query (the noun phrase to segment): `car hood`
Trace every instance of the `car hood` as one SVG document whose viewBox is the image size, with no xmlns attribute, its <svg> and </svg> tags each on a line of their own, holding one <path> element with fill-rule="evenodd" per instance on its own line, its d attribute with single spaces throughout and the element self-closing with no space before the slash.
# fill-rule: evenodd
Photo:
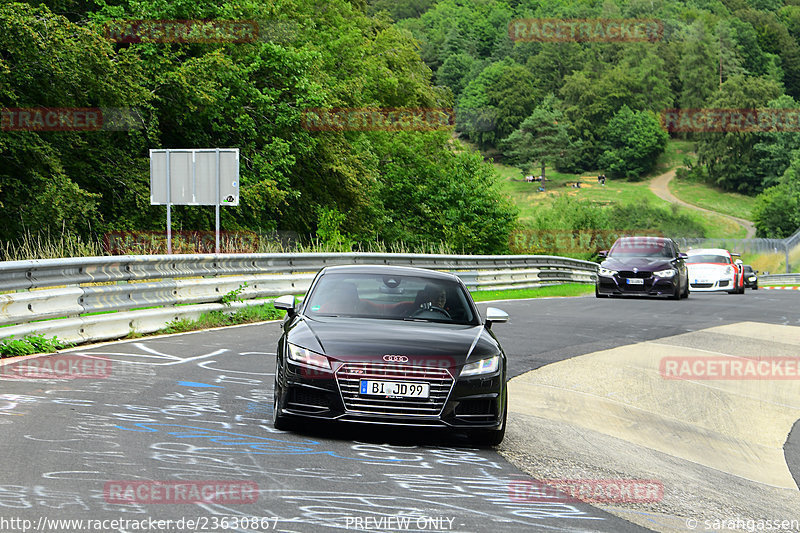
<svg viewBox="0 0 800 533">
<path fill-rule="evenodd" d="M 733 265 L 724 264 L 708 263 L 694 263 L 686 265 L 691 274 L 707 273 L 720 274 L 725 272 L 729 267 L 733 267 Z"/>
<path fill-rule="evenodd" d="M 436 366 L 460 366 L 467 362 L 495 355 L 501 351 L 499 344 L 490 331 L 482 325 L 477 326 L 411 321 L 335 317 L 317 318 L 302 317 L 297 320 L 287 334 L 287 341 L 337 360 L 351 362 L 357 361 L 382 362 L 385 355 L 396 355 L 409 357 L 409 363 L 424 366 L 429 362 Z"/>
<path fill-rule="evenodd" d="M 628 271 L 636 268 L 642 271 L 655 271 L 673 268 L 671 261 L 667 258 L 639 257 L 627 257 L 623 258 L 609 257 L 601 263 L 601 266 L 613 270 L 623 270 Z"/>
</svg>

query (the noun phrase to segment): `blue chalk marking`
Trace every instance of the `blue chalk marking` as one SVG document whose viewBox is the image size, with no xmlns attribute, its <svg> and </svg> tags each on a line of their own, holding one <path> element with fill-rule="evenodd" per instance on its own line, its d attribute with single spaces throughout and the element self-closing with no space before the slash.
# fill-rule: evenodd
<svg viewBox="0 0 800 533">
<path fill-rule="evenodd" d="M 189 387 L 208 388 L 225 388 L 222 386 L 214 385 L 202 383 L 183 381 L 179 381 L 177 385 Z"/>
</svg>

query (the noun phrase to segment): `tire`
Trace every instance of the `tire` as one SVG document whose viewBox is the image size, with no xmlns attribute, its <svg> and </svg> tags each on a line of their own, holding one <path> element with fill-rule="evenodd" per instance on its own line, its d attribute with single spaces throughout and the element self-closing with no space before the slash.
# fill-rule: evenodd
<svg viewBox="0 0 800 533">
<path fill-rule="evenodd" d="M 596 285 L 595 290 L 595 294 L 596 298 L 604 298 L 608 296 L 609 295 L 600 294 L 599 291 L 598 287 Z"/>
<path fill-rule="evenodd" d="M 675 290 L 674 294 L 671 297 L 672 300 L 680 300 L 682 296 L 683 291 L 682 290 L 679 283 Z"/>
<path fill-rule="evenodd" d="M 508 411 L 507 402 L 507 390 L 506 392 L 503 409 L 504 409 L 502 427 L 497 430 L 478 430 L 471 432 L 469 436 L 472 443 L 478 446 L 483 447 L 496 446 L 500 444 L 504 439 L 507 423 L 507 415 Z"/>
<path fill-rule="evenodd" d="M 758 290 L 758 284 L 755 284 L 752 288 L 752 290 Z"/>
<path fill-rule="evenodd" d="M 273 425 L 275 429 L 282 430 L 289 430 L 291 425 L 290 420 L 287 416 L 280 414 L 280 407 L 282 392 L 280 389 L 278 379 L 278 370 L 276 367 L 273 401 Z"/>
<path fill-rule="evenodd" d="M 684 290 L 682 296 L 685 299 L 689 297 L 689 286 L 688 279 L 687 277 L 687 281 L 684 287 Z"/>
</svg>

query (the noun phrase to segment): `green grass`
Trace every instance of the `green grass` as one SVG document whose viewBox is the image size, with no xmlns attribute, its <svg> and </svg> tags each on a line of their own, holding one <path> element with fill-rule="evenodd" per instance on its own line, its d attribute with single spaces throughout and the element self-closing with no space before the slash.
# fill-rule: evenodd
<svg viewBox="0 0 800 533">
<path fill-rule="evenodd" d="M 531 224 L 534 219 L 537 208 L 549 206 L 555 200 L 556 196 L 564 194 L 602 206 L 610 206 L 615 204 L 626 205 L 639 202 L 643 198 L 655 206 L 666 208 L 674 205 L 656 196 L 650 189 L 648 181 L 635 182 L 607 179 L 605 186 L 600 186 L 596 179 L 597 173 L 584 173 L 580 175 L 565 174 L 547 170 L 547 176 L 553 179 L 547 182 L 547 192 L 538 192 L 538 182 L 528 183 L 523 181 L 519 170 L 496 162 L 494 166 L 501 177 L 500 184 L 501 190 L 508 195 L 520 210 L 519 222 L 524 226 Z M 687 215 L 704 227 L 708 238 L 744 238 L 747 232 L 742 226 L 722 216 L 711 213 L 704 213 L 680 206 L 677 212 Z M 580 189 L 567 187 L 578 180 L 583 184 Z M 620 230 L 637 228 L 613 228 Z"/>
<path fill-rule="evenodd" d="M 182 319 L 168 323 L 165 327 L 153 333 L 153 335 L 179 333 L 191 331 L 272 320 L 283 318 L 284 312 L 276 309 L 271 302 L 263 304 L 245 307 L 231 313 L 225 313 L 220 310 L 204 313 L 197 319 Z"/>
<path fill-rule="evenodd" d="M 728 215 L 749 220 L 751 219 L 751 210 L 755 202 L 755 197 L 747 196 L 741 194 L 725 192 L 706 184 L 674 179 L 669 184 L 670 190 L 675 196 L 688 203 Z"/>
<path fill-rule="evenodd" d="M 760 273 L 767 272 L 774 274 L 779 274 L 786 273 L 786 259 L 785 252 L 781 251 L 777 253 L 753 254 L 743 253 L 741 259 L 745 264 L 749 264 Z M 800 272 L 800 244 L 793 249 L 789 251 L 790 272 Z"/>
<path fill-rule="evenodd" d="M 52 353 L 65 348 L 71 347 L 72 344 L 61 341 L 56 337 L 46 338 L 42 335 L 30 335 L 25 337 L 17 339 L 12 336 L 0 341 L 0 358 L 30 355 L 41 353 Z"/>
<path fill-rule="evenodd" d="M 652 205 L 659 207 L 669 207 L 673 205 L 655 195 L 650 189 L 648 180 L 636 182 L 608 178 L 605 186 L 600 186 L 596 179 L 599 171 L 585 172 L 579 175 L 560 173 L 546 166 L 546 192 L 538 192 L 539 182 L 528 183 L 518 168 L 494 162 L 501 191 L 510 197 L 520 211 L 519 222 L 523 227 L 532 224 L 537 208 L 551 205 L 557 196 L 563 194 L 601 206 L 626 205 L 646 200 Z M 700 212 L 684 207 L 678 207 L 678 213 L 687 215 L 704 227 L 708 238 L 745 238 L 746 230 L 737 223 L 717 214 Z M 708 199 L 706 205 L 696 202 L 698 206 L 744 218 L 748 218 L 753 199 L 745 196 L 710 190 L 706 195 Z M 655 176 L 683 164 L 685 157 L 693 161 L 693 142 L 676 140 L 669 142 L 665 151 L 659 158 L 656 168 L 650 175 Z M 679 192 L 674 193 L 689 203 L 696 203 L 689 198 L 683 198 Z M 570 187 L 578 180 L 582 185 L 580 189 Z M 716 205 L 723 205 L 724 209 L 717 209 Z M 638 228 L 613 228 L 619 230 Z"/>
<path fill-rule="evenodd" d="M 686 214 L 703 225 L 706 231 L 706 238 L 721 238 L 742 239 L 746 237 L 747 233 L 745 228 L 734 221 L 717 214 L 700 212 L 686 208 L 680 207 L 679 212 Z"/>
<path fill-rule="evenodd" d="M 594 284 L 574 283 L 567 283 L 565 284 L 533 288 L 498 290 L 471 291 L 473 299 L 477 302 L 494 300 L 538 298 L 547 297 L 567 297 L 587 295 L 594 293 Z"/>
<path fill-rule="evenodd" d="M 673 168 L 684 165 L 685 160 L 689 159 L 693 164 L 696 160 L 695 147 L 694 141 L 670 140 L 667 144 L 664 152 L 658 157 L 655 168 L 648 176 L 653 177 L 664 173 Z"/>
</svg>

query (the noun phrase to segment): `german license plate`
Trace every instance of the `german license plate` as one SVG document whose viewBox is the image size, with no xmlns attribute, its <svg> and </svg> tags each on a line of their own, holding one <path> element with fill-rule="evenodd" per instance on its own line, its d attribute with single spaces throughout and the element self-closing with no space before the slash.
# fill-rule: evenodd
<svg viewBox="0 0 800 533">
<path fill-rule="evenodd" d="M 360 380 L 360 393 L 363 395 L 372 395 L 416 398 L 429 398 L 429 383 L 403 382 L 381 381 L 367 380 Z"/>
<path fill-rule="evenodd" d="M 627 280 L 627 284 L 632 285 L 642 285 L 644 284 L 644 280 L 640 278 L 628 278 Z"/>
</svg>

